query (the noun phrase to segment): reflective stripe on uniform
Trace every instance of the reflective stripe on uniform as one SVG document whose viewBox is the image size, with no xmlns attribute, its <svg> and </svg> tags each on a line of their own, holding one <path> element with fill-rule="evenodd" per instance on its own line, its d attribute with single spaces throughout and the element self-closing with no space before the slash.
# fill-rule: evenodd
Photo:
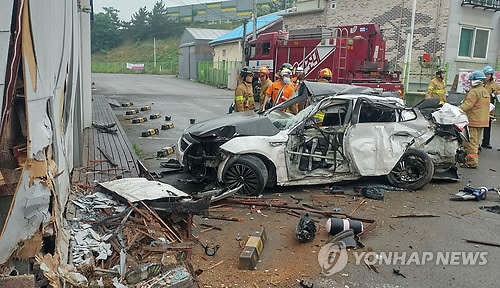
<svg viewBox="0 0 500 288">
<path fill-rule="evenodd" d="M 473 121 L 469 120 L 469 125 L 488 125 L 489 127 L 489 121 Z"/>
<path fill-rule="evenodd" d="M 244 96 L 235 96 L 235 100 L 238 101 L 243 101 L 244 100 Z"/>
<path fill-rule="evenodd" d="M 473 105 L 476 107 L 479 106 L 488 106 L 488 107 L 490 106 L 490 102 L 489 101 L 487 102 L 477 102 Z"/>
<path fill-rule="evenodd" d="M 445 89 L 436 89 L 435 88 L 434 93 L 439 94 L 445 93 Z"/>
<path fill-rule="evenodd" d="M 321 121 L 323 121 L 325 116 L 325 114 L 320 112 L 316 113 L 313 117 Z"/>
<path fill-rule="evenodd" d="M 248 101 L 254 101 L 254 97 L 252 96 L 250 97 L 248 97 Z"/>
<path fill-rule="evenodd" d="M 478 158 L 478 153 L 467 153 L 466 158 Z"/>
</svg>

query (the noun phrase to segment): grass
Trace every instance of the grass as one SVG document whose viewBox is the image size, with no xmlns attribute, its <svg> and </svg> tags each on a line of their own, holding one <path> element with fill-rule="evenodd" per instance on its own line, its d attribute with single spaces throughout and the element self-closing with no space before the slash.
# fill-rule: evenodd
<svg viewBox="0 0 500 288">
<path fill-rule="evenodd" d="M 153 45 L 153 41 L 130 42 L 126 43 L 119 47 L 109 50 L 111 51 L 94 53 L 92 56 L 92 72 L 99 73 L 121 73 L 144 74 L 176 74 L 178 70 L 178 59 L 177 50 L 179 38 L 163 40 L 156 40 L 157 63 L 154 67 Z M 126 63 L 145 63 L 145 70 L 132 70 L 126 69 Z"/>
<path fill-rule="evenodd" d="M 134 144 L 132 145 L 135 152 L 137 156 L 141 159 L 142 159 L 142 155 L 143 153 L 141 149 L 139 148 L 137 144 Z"/>
</svg>

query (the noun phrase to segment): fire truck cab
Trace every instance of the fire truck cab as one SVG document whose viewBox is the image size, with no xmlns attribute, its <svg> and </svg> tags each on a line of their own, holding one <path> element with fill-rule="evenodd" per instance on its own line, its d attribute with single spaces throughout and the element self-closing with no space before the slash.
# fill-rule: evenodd
<svg viewBox="0 0 500 288">
<path fill-rule="evenodd" d="M 385 41 L 380 27 L 376 24 L 363 24 L 359 25 L 332 27 L 321 27 L 306 29 L 292 30 L 286 33 L 273 32 L 260 35 L 257 39 L 249 41 L 249 48 L 248 63 L 256 72 L 261 67 L 267 67 L 272 73 L 272 78 L 282 64 L 287 62 L 296 67 L 303 67 L 306 79 L 311 80 L 317 79 L 320 69 L 329 68 L 333 72 L 332 83 L 349 84 L 374 88 L 381 91 L 392 91 L 403 95 L 403 86 L 400 81 L 400 71 L 391 72 L 388 62 L 385 58 Z"/>
</svg>

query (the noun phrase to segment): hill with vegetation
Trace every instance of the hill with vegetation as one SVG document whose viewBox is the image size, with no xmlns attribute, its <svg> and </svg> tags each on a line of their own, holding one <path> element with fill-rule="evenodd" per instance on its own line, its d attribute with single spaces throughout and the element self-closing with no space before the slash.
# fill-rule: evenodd
<svg viewBox="0 0 500 288">
<path fill-rule="evenodd" d="M 130 21 L 123 21 L 118 18 L 118 10 L 112 7 L 103 7 L 104 12 L 96 13 L 91 27 L 92 67 L 92 72 L 121 72 L 144 73 L 176 73 L 178 62 L 177 50 L 180 37 L 187 27 L 231 30 L 241 25 L 242 21 L 237 20 L 227 23 L 219 23 L 211 24 L 204 22 L 173 23 L 168 21 L 167 10 L 164 3 L 160 0 L 154 6 L 150 12 L 144 6 L 133 14 Z M 125 63 L 145 63 L 145 71 L 130 71 L 126 69 Z M 259 10 L 259 16 L 282 9 L 281 4 L 275 4 L 267 10 Z M 153 66 L 154 56 L 153 39 L 156 39 L 157 67 Z"/>
</svg>

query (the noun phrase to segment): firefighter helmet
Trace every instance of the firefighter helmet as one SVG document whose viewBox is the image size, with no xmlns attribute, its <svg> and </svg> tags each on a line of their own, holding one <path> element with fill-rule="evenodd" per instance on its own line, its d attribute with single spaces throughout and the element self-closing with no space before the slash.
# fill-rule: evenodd
<svg viewBox="0 0 500 288">
<path fill-rule="evenodd" d="M 299 68 L 298 66 L 295 70 L 295 73 L 304 73 L 304 68 L 303 68 L 299 66 Z"/>
<path fill-rule="evenodd" d="M 247 66 L 245 66 L 241 69 L 240 74 L 240 76 L 244 78 L 248 76 L 253 76 L 253 72 L 251 68 Z"/>
<path fill-rule="evenodd" d="M 475 71 L 469 74 L 469 80 L 479 80 L 486 79 L 486 77 L 483 71 Z"/>
<path fill-rule="evenodd" d="M 283 63 L 280 68 L 280 71 L 284 70 L 282 69 L 287 69 L 291 71 L 292 69 L 293 71 L 293 66 L 289 63 Z"/>
<path fill-rule="evenodd" d="M 322 78 L 331 78 L 332 76 L 332 71 L 328 68 L 324 68 L 320 71 L 319 76 Z"/>
<path fill-rule="evenodd" d="M 484 74 L 494 74 L 495 71 L 494 70 L 491 66 L 487 66 L 482 69 L 484 70 L 482 70 Z"/>
<path fill-rule="evenodd" d="M 258 72 L 261 73 L 266 74 L 266 75 L 270 74 L 270 72 L 267 67 L 261 67 Z"/>
<path fill-rule="evenodd" d="M 440 73 L 446 73 L 446 71 L 447 73 L 446 68 L 442 67 L 440 67 L 436 70 L 435 74 L 438 75 L 442 74 Z"/>
</svg>

